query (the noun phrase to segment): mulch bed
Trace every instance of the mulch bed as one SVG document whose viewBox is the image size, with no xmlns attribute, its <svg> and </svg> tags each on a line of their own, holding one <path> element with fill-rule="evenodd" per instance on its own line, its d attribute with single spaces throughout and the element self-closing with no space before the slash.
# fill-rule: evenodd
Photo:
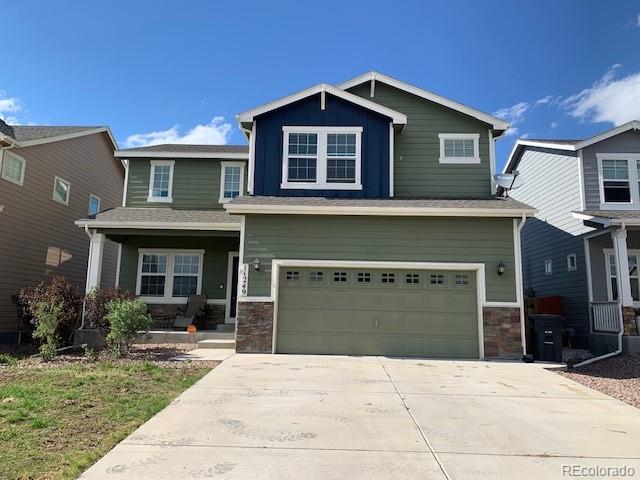
<svg viewBox="0 0 640 480">
<path fill-rule="evenodd" d="M 620 400 L 635 407 L 640 409 L 640 354 L 621 355 L 573 370 L 558 372 L 560 374 L 593 389 Z"/>
<path fill-rule="evenodd" d="M 220 361 L 204 361 L 200 360 L 186 361 L 171 360 L 172 358 L 196 348 L 194 344 L 135 344 L 126 358 L 113 358 L 107 350 L 101 352 L 98 359 L 91 359 L 87 357 L 82 349 L 68 350 L 60 353 L 56 358 L 49 362 L 44 362 L 35 357 L 32 361 L 42 368 L 51 368 L 63 364 L 90 363 L 99 360 L 122 364 L 126 363 L 147 362 L 163 367 L 180 368 L 206 367 L 213 368 L 221 363 Z M 5 346 L 0 352 L 9 354 L 19 359 L 27 359 L 38 352 L 37 347 L 30 345 L 20 345 L 18 346 Z"/>
</svg>

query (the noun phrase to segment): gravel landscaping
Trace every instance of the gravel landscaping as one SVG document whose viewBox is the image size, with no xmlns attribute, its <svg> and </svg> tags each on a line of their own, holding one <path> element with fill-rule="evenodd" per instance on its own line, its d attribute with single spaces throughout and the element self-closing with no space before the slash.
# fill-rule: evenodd
<svg viewBox="0 0 640 480">
<path fill-rule="evenodd" d="M 591 388 L 618 399 L 637 408 L 640 408 L 640 354 L 631 354 L 618 356 L 589 365 L 575 370 L 559 372 L 558 373 Z"/>
</svg>

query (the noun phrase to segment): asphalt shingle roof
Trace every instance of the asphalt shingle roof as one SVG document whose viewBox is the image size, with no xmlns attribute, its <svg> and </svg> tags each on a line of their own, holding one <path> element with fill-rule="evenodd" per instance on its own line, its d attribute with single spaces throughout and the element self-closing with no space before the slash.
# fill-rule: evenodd
<svg viewBox="0 0 640 480">
<path fill-rule="evenodd" d="M 350 207 L 403 208 L 457 208 L 464 209 L 483 208 L 532 210 L 534 208 L 510 198 L 465 199 L 443 198 L 405 199 L 396 198 L 392 199 L 344 199 L 317 197 L 283 197 L 261 196 L 244 196 L 235 198 L 230 204 L 237 205 L 309 206 L 322 207 Z"/>
<path fill-rule="evenodd" d="M 588 210 L 584 211 L 575 212 L 580 214 L 585 215 L 602 218 L 617 219 L 640 219 L 640 211 L 626 210 L 618 211 L 620 210 Z"/>
<path fill-rule="evenodd" d="M 248 145 L 205 145 L 183 144 L 163 144 L 157 145 L 120 150 L 119 153 L 136 152 L 147 152 L 192 153 L 248 153 L 249 149 Z"/>
<path fill-rule="evenodd" d="M 43 126 L 21 125 L 9 125 L 0 119 L 0 131 L 4 134 L 13 138 L 17 141 L 27 141 L 53 137 L 100 128 L 103 128 L 99 126 Z"/>
<path fill-rule="evenodd" d="M 548 143 L 562 144 L 571 145 L 576 144 L 582 141 L 582 139 L 540 139 L 527 138 L 522 140 L 533 142 Z"/>
<path fill-rule="evenodd" d="M 168 227 L 173 223 L 217 223 L 240 224 L 240 217 L 231 215 L 221 210 L 176 210 L 168 208 L 141 208 L 117 207 L 97 214 L 93 217 L 82 219 L 81 221 L 95 222 L 132 223 L 167 223 Z"/>
</svg>

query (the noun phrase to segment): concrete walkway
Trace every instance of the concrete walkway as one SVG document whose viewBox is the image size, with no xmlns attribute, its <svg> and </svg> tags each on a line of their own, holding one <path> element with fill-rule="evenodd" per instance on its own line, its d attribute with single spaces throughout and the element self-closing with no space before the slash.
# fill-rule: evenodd
<svg viewBox="0 0 640 480">
<path fill-rule="evenodd" d="M 233 479 L 448 479 L 532 479 L 563 478 L 563 465 L 632 467 L 640 479 L 640 411 L 534 365 L 519 363 L 409 360 L 373 357 L 233 355 L 115 448 L 80 478 L 87 479 L 179 479 L 210 478 Z"/>
</svg>

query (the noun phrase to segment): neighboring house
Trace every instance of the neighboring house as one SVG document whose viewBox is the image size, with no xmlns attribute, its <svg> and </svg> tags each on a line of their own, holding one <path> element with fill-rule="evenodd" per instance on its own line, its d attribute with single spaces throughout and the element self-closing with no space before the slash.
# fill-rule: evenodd
<svg viewBox="0 0 640 480">
<path fill-rule="evenodd" d="M 0 342 L 14 342 L 18 339 L 20 327 L 18 322 L 16 305 L 12 298 L 21 288 L 32 286 L 55 275 L 61 275 L 84 290 L 86 281 L 88 236 L 74 225 L 76 218 L 118 205 L 122 198 L 124 167 L 113 155 L 117 147 L 107 127 L 45 126 L 23 126 L 9 125 L 0 119 Z M 110 244 L 106 247 L 102 277 L 103 285 L 114 285 L 118 246 Z"/>
<path fill-rule="evenodd" d="M 634 309 L 640 307 L 640 293 L 638 265 L 640 261 L 640 122 L 634 121 L 584 140 L 518 140 L 505 167 L 506 172 L 518 171 L 522 186 L 511 191 L 510 196 L 537 208 L 536 218 L 528 221 L 522 230 L 524 289 L 531 296 L 560 295 L 566 329 L 575 336 L 575 345 L 586 347 L 590 338 L 592 349 L 599 352 L 615 348 L 620 319 L 624 319 L 625 346 L 630 349 L 637 342 Z"/>
<path fill-rule="evenodd" d="M 507 122 L 373 71 L 338 86 L 320 84 L 237 116 L 250 147 L 161 146 L 117 152 L 129 161 L 126 206 L 77 222 L 93 232 L 92 253 L 97 259 L 104 238 L 122 243 L 120 284 L 142 296 L 153 309 L 173 308 L 191 293 L 204 292 L 228 322 L 235 323 L 237 352 L 255 352 L 410 355 L 455 358 L 519 357 L 523 353 L 523 316 L 519 245 L 520 226 L 535 210 L 512 199 L 496 198 L 491 178 L 495 168 L 494 141 L 507 130 Z"/>
</svg>

